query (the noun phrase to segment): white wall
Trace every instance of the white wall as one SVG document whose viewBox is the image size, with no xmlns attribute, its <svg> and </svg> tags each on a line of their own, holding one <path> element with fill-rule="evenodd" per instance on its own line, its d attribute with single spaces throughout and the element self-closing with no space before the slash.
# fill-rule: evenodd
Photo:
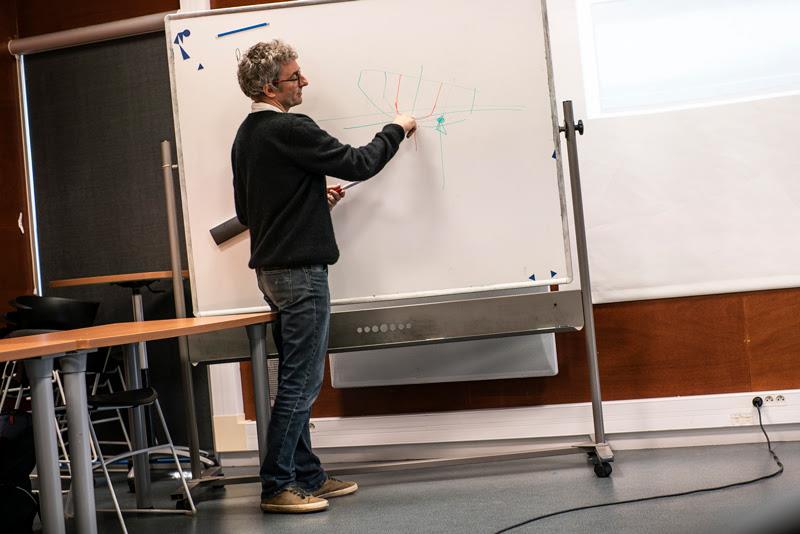
<svg viewBox="0 0 800 534">
<path fill-rule="evenodd" d="M 575 1 L 550 0 L 548 6 L 557 100 L 573 100 L 577 118 L 583 118 L 587 131 L 578 141 L 594 302 L 606 302 L 787 287 L 800 285 L 800 247 L 796 246 L 795 228 L 800 226 L 800 182 L 796 178 L 800 155 L 794 146 L 800 132 L 800 124 L 794 118 L 800 110 L 800 96 L 789 96 L 651 114 L 587 119 Z"/>
</svg>

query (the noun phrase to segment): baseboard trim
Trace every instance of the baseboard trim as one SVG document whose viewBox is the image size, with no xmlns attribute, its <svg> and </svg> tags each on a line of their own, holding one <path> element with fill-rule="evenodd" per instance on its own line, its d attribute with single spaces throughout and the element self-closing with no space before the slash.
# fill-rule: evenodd
<svg viewBox="0 0 800 534">
<path fill-rule="evenodd" d="M 593 439 L 593 422 L 590 402 L 517 408 L 369 417 L 317 418 L 312 420 L 312 437 L 316 451 L 328 461 L 383 461 L 511 452 L 533 448 L 558 447 Z M 694 446 L 757 442 L 763 440 L 758 424 L 758 412 L 751 402 L 754 396 L 775 398 L 781 394 L 784 400 L 767 402 L 762 410 L 762 419 L 773 441 L 800 441 L 800 389 L 603 402 L 606 439 L 615 450 Z M 246 421 L 244 450 L 257 451 L 255 422 Z"/>
</svg>

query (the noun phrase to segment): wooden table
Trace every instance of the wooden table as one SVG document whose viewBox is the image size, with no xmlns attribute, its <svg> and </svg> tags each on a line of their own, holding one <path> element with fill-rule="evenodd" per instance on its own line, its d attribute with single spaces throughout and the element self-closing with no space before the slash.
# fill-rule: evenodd
<svg viewBox="0 0 800 534">
<path fill-rule="evenodd" d="M 275 312 L 224 316 L 160 320 L 113 324 L 16 338 L 0 339 L 0 362 L 23 359 L 30 382 L 36 458 L 40 489 L 40 516 L 45 534 L 65 534 L 55 429 L 51 422 L 54 404 L 51 380 L 54 359 L 59 359 L 64 378 L 76 527 L 79 533 L 97 534 L 96 514 L 89 440 L 89 425 L 85 374 L 87 353 L 103 347 L 125 344 L 126 358 L 136 369 L 135 345 L 140 342 L 218 331 L 238 327 L 246 327 L 249 339 L 255 391 L 267 405 L 269 396 L 266 369 L 266 324 L 277 319 Z M 263 458 L 266 448 L 266 434 L 269 417 L 268 406 L 263 406 L 257 412 L 257 425 L 259 451 Z"/>
<path fill-rule="evenodd" d="M 85 277 L 54 280 L 49 283 L 49 287 L 53 288 L 70 287 L 89 285 L 107 284 L 108 283 L 114 284 L 145 281 L 154 281 L 164 279 L 168 279 L 172 277 L 172 271 L 156 271 L 152 272 L 145 272 Z M 188 270 L 182 270 L 181 274 L 183 278 L 188 278 L 189 274 Z"/>
</svg>

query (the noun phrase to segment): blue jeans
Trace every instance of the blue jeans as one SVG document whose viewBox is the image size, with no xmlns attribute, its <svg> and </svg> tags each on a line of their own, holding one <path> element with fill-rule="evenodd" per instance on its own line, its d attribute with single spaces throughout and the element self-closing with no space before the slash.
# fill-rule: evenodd
<svg viewBox="0 0 800 534">
<path fill-rule="evenodd" d="M 279 356 L 278 389 L 268 429 L 267 452 L 261 466 L 262 498 L 270 498 L 290 486 L 297 486 L 309 492 L 317 489 L 328 479 L 318 457 L 312 452 L 309 428 L 310 410 L 321 389 L 328 342 L 330 315 L 330 300 L 327 265 L 316 265 L 300 268 L 269 270 L 257 269 L 258 284 L 268 304 L 279 313 L 279 319 L 271 326 Z"/>
</svg>

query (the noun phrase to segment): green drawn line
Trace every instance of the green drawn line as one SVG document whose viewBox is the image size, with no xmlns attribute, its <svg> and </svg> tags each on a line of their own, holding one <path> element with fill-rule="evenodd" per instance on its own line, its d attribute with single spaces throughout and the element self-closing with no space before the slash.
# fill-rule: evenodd
<svg viewBox="0 0 800 534">
<path fill-rule="evenodd" d="M 463 122 L 465 122 L 469 119 L 461 119 L 463 120 L 452 121 L 448 121 L 447 123 L 448 127 L 450 125 L 457 124 Z M 439 131 L 437 128 L 439 127 L 435 125 L 423 125 L 420 127 L 424 128 Z"/>
<path fill-rule="evenodd" d="M 343 127 L 343 129 L 351 129 L 362 128 L 384 124 L 386 123 L 382 121 L 378 122 L 354 126 Z M 521 111 L 524 109 L 510 108 L 497 108 L 493 109 L 486 109 L 488 110 L 480 109 L 474 110 L 475 112 L 488 111 Z M 458 110 L 456 111 L 446 112 L 442 112 L 440 115 L 454 114 L 459 113 L 464 113 L 470 110 Z M 447 124 L 454 124 L 458 122 L 464 122 L 462 121 L 454 121 Z M 329 120 L 334 120 L 332 119 L 326 119 Z"/>
<path fill-rule="evenodd" d="M 423 67 L 421 64 L 419 77 L 415 95 L 412 106 L 411 113 L 413 116 L 416 106 L 417 99 L 419 92 L 420 87 L 422 80 Z"/>
<path fill-rule="evenodd" d="M 389 71 L 382 71 L 378 69 L 363 69 L 365 70 L 361 72 L 385 72 L 391 75 L 406 76 L 405 74 Z M 468 87 L 460 85 L 458 85 L 450 83 L 449 85 L 463 89 L 470 90 L 475 89 L 472 87 Z"/>
<path fill-rule="evenodd" d="M 446 111 L 442 111 L 442 114 L 448 114 L 484 111 L 522 111 L 526 109 L 525 106 L 498 107 L 486 106 L 479 109 L 461 109 Z M 320 119 L 316 122 L 324 122 L 342 120 L 349 120 L 359 118 L 377 116 L 387 116 L 386 112 L 382 111 L 378 113 L 371 113 L 347 116 Z M 447 110 L 449 108 L 442 108 L 443 110 Z"/>
<path fill-rule="evenodd" d="M 363 73 L 367 70 L 362 70 L 359 75 L 359 78 L 357 84 L 359 89 L 367 100 L 371 103 L 374 108 L 384 116 L 389 117 L 393 116 L 383 111 L 369 96 L 363 89 L 361 86 L 361 81 Z"/>
<path fill-rule="evenodd" d="M 443 133 L 439 132 L 440 154 L 441 163 L 442 177 L 442 189 L 445 190 L 445 178 L 446 180 L 445 172 L 445 168 L 443 152 L 443 145 L 442 134 Z"/>
<path fill-rule="evenodd" d="M 473 96 L 472 103 L 470 111 L 470 114 L 473 113 L 475 104 L 477 89 L 473 89 Z"/>
</svg>

